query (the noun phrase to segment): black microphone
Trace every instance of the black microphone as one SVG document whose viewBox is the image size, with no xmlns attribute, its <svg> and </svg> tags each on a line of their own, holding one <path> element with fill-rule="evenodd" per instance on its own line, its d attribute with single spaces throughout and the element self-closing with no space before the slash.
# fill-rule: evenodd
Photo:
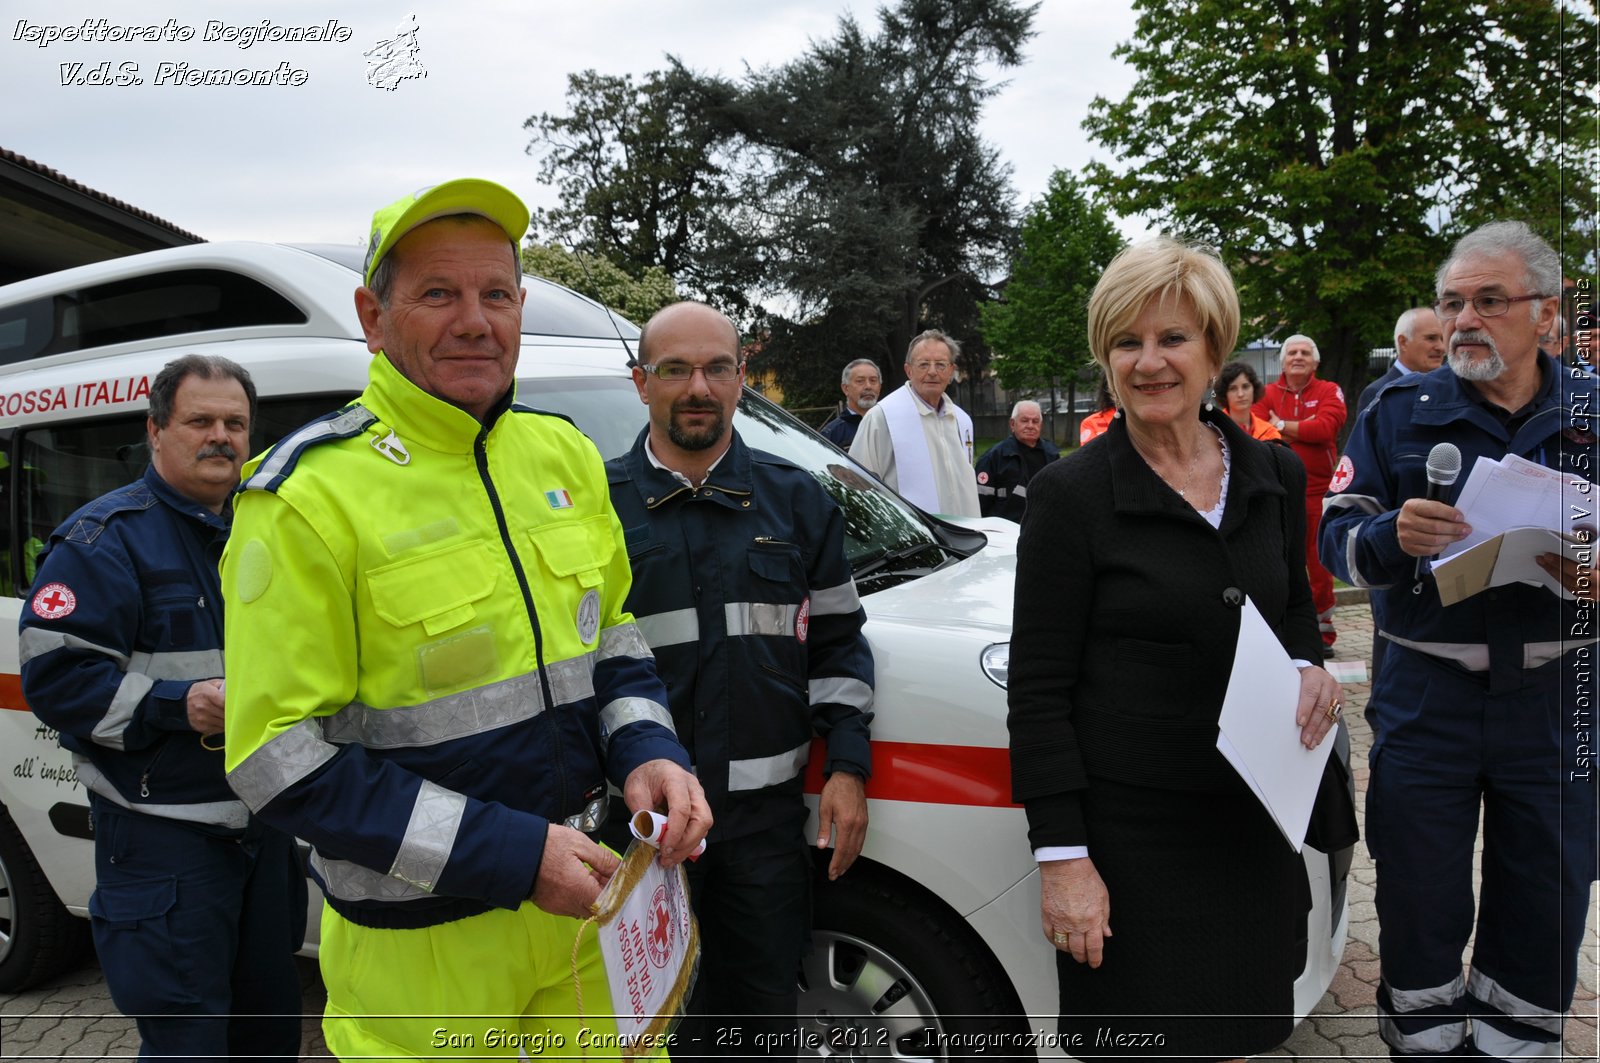
<svg viewBox="0 0 1600 1063">
<path fill-rule="evenodd" d="M 1428 500 L 1443 500 L 1446 490 L 1454 484 L 1459 475 L 1461 467 L 1461 453 L 1456 445 L 1446 442 L 1437 444 L 1430 450 L 1425 467 L 1427 486 L 1424 497 Z M 1419 557 L 1416 565 L 1415 578 L 1420 583 L 1428 557 Z"/>
</svg>

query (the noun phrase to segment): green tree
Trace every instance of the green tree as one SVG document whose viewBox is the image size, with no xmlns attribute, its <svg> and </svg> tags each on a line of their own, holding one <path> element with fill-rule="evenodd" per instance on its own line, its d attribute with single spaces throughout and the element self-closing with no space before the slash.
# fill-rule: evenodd
<svg viewBox="0 0 1600 1063">
<path fill-rule="evenodd" d="M 1456 236 L 1488 218 L 1521 216 L 1564 249 L 1571 269 L 1593 254 L 1592 210 L 1596 164 L 1592 7 L 1532 0 L 1326 0 L 1317 4 L 1215 0 L 1134 0 L 1139 16 L 1134 38 L 1115 51 L 1139 72 L 1135 86 L 1120 103 L 1097 98 L 1084 127 L 1124 165 L 1091 167 L 1089 177 L 1116 211 L 1148 217 L 1171 230 L 1219 246 L 1239 282 L 1249 337 L 1299 331 L 1315 336 L 1324 355 L 1322 372 L 1353 392 L 1366 378 L 1366 351 L 1388 343 L 1394 319 L 1406 306 L 1433 301 L 1433 273 Z"/>
<path fill-rule="evenodd" d="M 1091 200 L 1074 175 L 1062 169 L 1052 173 L 1046 194 L 1031 206 L 1021 225 L 1020 250 L 1000 301 L 982 306 L 983 336 L 996 353 L 993 368 L 1002 385 L 1009 389 L 1046 386 L 1075 375 L 1092 358 L 1087 339 L 1087 301 L 1101 273 L 1124 243 L 1103 207 Z"/>
<path fill-rule="evenodd" d="M 591 298 L 616 311 L 629 320 L 641 324 L 661 308 L 680 299 L 672 278 L 660 267 L 648 267 L 639 278 L 633 277 L 604 256 L 571 251 L 554 244 L 530 244 L 521 250 L 525 272 L 554 281 Z"/>
<path fill-rule="evenodd" d="M 733 241 L 724 224 L 730 192 L 718 149 L 728 136 L 698 113 L 707 87 L 675 64 L 668 70 L 648 73 L 636 83 L 631 75 L 602 75 L 591 69 L 568 75 L 568 114 L 541 113 L 526 120 L 523 127 L 534 132 L 526 151 L 540 158 L 539 178 L 559 190 L 559 206 L 534 212 L 535 238 L 554 241 L 614 261 L 627 275 L 642 279 L 648 269 L 660 268 L 702 294 L 720 296 L 722 302 L 742 303 L 742 277 L 729 278 L 718 250 Z"/>
</svg>

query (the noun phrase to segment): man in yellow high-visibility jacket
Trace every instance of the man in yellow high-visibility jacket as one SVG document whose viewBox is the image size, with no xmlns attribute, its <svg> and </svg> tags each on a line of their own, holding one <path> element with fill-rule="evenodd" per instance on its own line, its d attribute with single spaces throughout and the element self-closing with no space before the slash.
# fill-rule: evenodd
<svg viewBox="0 0 1600 1063">
<path fill-rule="evenodd" d="M 355 404 L 303 427 L 246 469 L 223 573 L 228 606 L 227 761 L 231 786 L 265 819 L 313 843 L 313 871 L 326 892 L 320 959 L 329 997 L 323 1032 L 338 1056 L 517 1055 L 526 1045 L 575 1048 L 581 1024 L 604 1033 L 611 1004 L 594 932 L 576 955 L 582 995 L 574 990 L 573 938 L 618 859 L 586 837 L 605 808 L 607 778 L 623 788 L 630 809 L 664 806 L 671 816 L 662 861 L 674 865 L 704 837 L 712 817 L 674 731 L 651 654 L 623 607 L 630 585 L 628 560 L 596 448 L 565 420 L 512 405 L 523 297 L 517 249 L 529 212 L 510 191 L 488 182 L 458 179 L 405 198 L 375 214 L 365 281 L 355 301 L 373 358 L 368 387 Z"/>
</svg>

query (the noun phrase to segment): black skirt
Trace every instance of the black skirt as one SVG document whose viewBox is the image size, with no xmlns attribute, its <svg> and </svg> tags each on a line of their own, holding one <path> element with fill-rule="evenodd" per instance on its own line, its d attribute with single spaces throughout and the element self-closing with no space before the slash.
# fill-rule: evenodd
<svg viewBox="0 0 1600 1063">
<path fill-rule="evenodd" d="M 1228 793 L 1161 790 L 1093 779 L 1084 797 L 1090 855 L 1109 892 L 1111 938 L 1106 940 L 1102 966 L 1093 969 L 1057 952 L 1063 1048 L 1078 1059 L 1148 1055 L 1171 1058 L 1228 1059 L 1267 1051 L 1282 1043 L 1293 1030 L 1293 982 L 1304 967 L 1310 895 L 1302 861 L 1244 785 Z"/>
</svg>

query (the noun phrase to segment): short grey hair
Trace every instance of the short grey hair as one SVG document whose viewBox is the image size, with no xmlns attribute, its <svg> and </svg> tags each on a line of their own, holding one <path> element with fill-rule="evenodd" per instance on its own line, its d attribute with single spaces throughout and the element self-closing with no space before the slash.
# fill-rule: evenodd
<svg viewBox="0 0 1600 1063">
<path fill-rule="evenodd" d="M 1409 340 L 1414 338 L 1414 330 L 1417 323 L 1417 318 L 1424 313 L 1432 314 L 1436 312 L 1430 307 L 1414 307 L 1402 313 L 1396 322 L 1394 330 L 1394 346 L 1398 352 L 1401 337 Z"/>
<path fill-rule="evenodd" d="M 959 342 L 940 329 L 928 329 L 913 337 L 907 348 L 905 360 L 907 364 L 911 363 L 914 352 L 919 345 L 936 341 L 945 344 L 948 348 L 953 362 L 959 361 L 961 350 Z"/>
<path fill-rule="evenodd" d="M 398 268 L 398 255 L 395 248 L 391 248 L 378 263 L 368 286 L 378 298 L 381 307 L 388 307 Z M 429 221 L 451 220 L 460 223 L 475 221 L 492 221 L 477 213 L 465 212 L 442 216 Z M 517 287 L 522 287 L 523 273 L 520 250 L 515 241 L 508 241 L 512 252 Z"/>
<path fill-rule="evenodd" d="M 1314 363 L 1320 363 L 1320 352 L 1316 343 L 1311 337 L 1303 334 L 1294 334 L 1284 340 L 1280 347 L 1278 355 L 1280 362 L 1283 358 L 1284 352 L 1291 343 L 1304 342 L 1311 347 Z"/>
<path fill-rule="evenodd" d="M 1443 295 L 1446 278 L 1459 261 L 1473 257 L 1500 257 L 1510 253 L 1516 255 L 1524 265 L 1524 286 L 1533 294 L 1546 298 L 1558 297 L 1562 290 L 1562 273 L 1559 255 L 1523 221 L 1506 221 L 1486 224 L 1466 235 L 1456 242 L 1449 256 L 1436 273 L 1436 295 Z M 1536 321 L 1540 311 L 1539 301 L 1533 301 L 1532 314 Z"/>
<path fill-rule="evenodd" d="M 881 383 L 882 377 L 882 372 L 873 360 L 866 358 L 858 358 L 846 364 L 841 375 L 841 386 L 849 384 L 851 374 L 854 369 L 861 366 L 868 366 L 878 375 Z"/>
<path fill-rule="evenodd" d="M 1010 419 L 1015 420 L 1023 406 L 1033 406 L 1040 414 L 1041 418 L 1043 413 L 1041 404 L 1035 400 L 1027 399 L 1023 399 L 1016 402 L 1012 408 L 1010 415 Z"/>
<path fill-rule="evenodd" d="M 224 357 L 212 355 L 188 354 L 166 363 L 151 384 L 148 399 L 148 417 L 153 424 L 164 429 L 169 425 L 173 412 L 176 395 L 183 381 L 191 376 L 206 380 L 231 378 L 240 384 L 246 395 L 251 426 L 255 423 L 257 411 L 257 391 L 249 372 L 237 363 Z"/>
</svg>

